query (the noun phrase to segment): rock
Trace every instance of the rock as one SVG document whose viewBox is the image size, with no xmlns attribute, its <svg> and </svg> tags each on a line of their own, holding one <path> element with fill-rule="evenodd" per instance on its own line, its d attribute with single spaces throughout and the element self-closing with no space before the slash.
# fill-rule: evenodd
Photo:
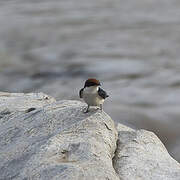
<svg viewBox="0 0 180 180">
<path fill-rule="evenodd" d="M 0 112 L 7 111 L 11 112 L 19 111 L 23 111 L 27 110 L 27 112 L 29 108 L 38 108 L 48 104 L 50 104 L 56 101 L 54 98 L 42 93 L 30 93 L 26 94 L 22 93 L 16 93 L 0 92 Z"/>
<path fill-rule="evenodd" d="M 61 101 L 57 102 L 44 94 L 18 94 L 0 93 L 0 113 L 1 111 L 0 123 L 0 179 L 16 179 L 20 180 L 25 179 L 38 179 L 47 180 L 51 179 L 74 180 L 117 180 L 119 179 L 113 167 L 112 160 L 116 147 L 117 135 L 117 131 L 111 118 L 106 113 L 102 113 L 98 110 L 94 109 L 89 113 L 85 114 L 82 112 L 84 108 L 85 104 L 78 101 Z"/>
<path fill-rule="evenodd" d="M 56 102 L 54 98 L 48 96 L 42 93 L 32 93 L 28 94 L 18 93 L 6 93 L 0 92 L 0 180 L 23 180 L 21 179 L 43 180 L 56 179 L 61 180 L 155 180 L 180 180 L 180 164 L 170 156 L 164 146 L 154 133 L 144 130 L 134 130 L 119 123 L 116 129 L 112 120 L 105 112 L 101 112 L 95 108 L 86 114 L 82 112 L 86 105 L 79 101 L 65 100 Z"/>
<path fill-rule="evenodd" d="M 162 143 L 154 133 L 144 130 L 134 130 L 128 127 L 118 124 L 118 139 L 116 152 L 115 156 L 113 160 L 114 167 L 119 176 L 120 180 L 180 180 L 180 164 L 171 157 Z"/>
</svg>

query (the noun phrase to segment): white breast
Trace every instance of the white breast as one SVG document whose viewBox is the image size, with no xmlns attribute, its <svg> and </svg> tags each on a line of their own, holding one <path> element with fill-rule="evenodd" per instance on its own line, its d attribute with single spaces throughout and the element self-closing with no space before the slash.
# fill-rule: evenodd
<svg viewBox="0 0 180 180">
<path fill-rule="evenodd" d="M 88 87 L 84 88 L 83 93 L 83 99 L 88 105 L 93 106 L 99 106 L 101 103 L 102 105 L 104 101 L 105 100 L 98 95 L 98 91 L 99 87 L 97 86 L 93 87 Z"/>
</svg>

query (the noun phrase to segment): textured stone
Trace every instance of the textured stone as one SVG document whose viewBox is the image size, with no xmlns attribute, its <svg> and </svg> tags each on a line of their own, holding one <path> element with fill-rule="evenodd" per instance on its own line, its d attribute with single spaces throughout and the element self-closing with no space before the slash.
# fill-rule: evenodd
<svg viewBox="0 0 180 180">
<path fill-rule="evenodd" d="M 21 111 L 28 111 L 29 108 L 36 108 L 41 107 L 45 105 L 50 104 L 56 101 L 54 98 L 42 93 L 26 93 L 28 94 L 20 93 L 16 93 L 0 92 L 0 109 L 1 113 L 5 111 L 14 111 L 12 112 Z"/>
<path fill-rule="evenodd" d="M 144 130 L 134 130 L 128 127 L 118 124 L 118 141 L 117 145 L 116 154 L 113 161 L 114 163 L 114 167 L 119 176 L 120 180 L 180 180 L 180 164 L 171 157 L 162 143 L 154 133 Z"/>
<path fill-rule="evenodd" d="M 6 93 L 0 92 L 0 180 L 8 180 L 12 179 L 23 180 L 21 179 L 44 180 L 54 179 L 63 180 L 180 180 L 180 164 L 170 156 L 164 146 L 154 133 L 144 130 L 134 130 L 119 123 L 116 130 L 113 120 L 104 112 L 99 111 L 95 108 L 86 114 L 82 112 L 86 105 L 79 101 L 70 101 L 65 100 L 56 102 L 54 98 L 48 96 L 42 93 L 32 93 L 28 94 L 18 93 Z"/>
<path fill-rule="evenodd" d="M 78 101 L 61 101 L 47 104 L 47 98 L 44 98 L 44 94 L 34 94 L 22 95 L 1 93 L 0 102 L 4 102 L 7 108 L 2 110 L 3 106 L 0 106 L 1 115 L 0 124 L 0 179 L 38 179 L 47 180 L 51 179 L 74 180 L 102 180 L 106 179 L 113 180 L 119 179 L 112 165 L 112 160 L 116 146 L 117 134 L 113 121 L 106 113 L 102 113 L 98 110 L 94 109 L 89 113 L 85 114 L 82 112 L 85 105 Z M 36 109 L 32 108 L 39 107 Z"/>
</svg>

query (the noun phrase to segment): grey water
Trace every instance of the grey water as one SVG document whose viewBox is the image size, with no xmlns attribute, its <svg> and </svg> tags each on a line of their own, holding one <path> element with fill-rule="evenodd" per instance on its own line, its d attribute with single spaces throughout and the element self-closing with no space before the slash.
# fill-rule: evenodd
<svg viewBox="0 0 180 180">
<path fill-rule="evenodd" d="M 111 0 L 50 0 L 46 0 L 42 1 L 38 0 L 0 0 L 0 91 L 19 92 L 37 92 L 41 91 L 50 95 L 59 100 L 64 99 L 78 99 L 78 91 L 82 87 L 85 80 L 89 77 L 95 77 L 101 81 L 104 89 L 108 92 L 110 96 L 104 104 L 104 109 L 114 120 L 138 129 L 144 128 L 155 132 L 161 139 L 171 154 L 176 160 L 180 161 L 180 67 L 180 0 Z"/>
</svg>

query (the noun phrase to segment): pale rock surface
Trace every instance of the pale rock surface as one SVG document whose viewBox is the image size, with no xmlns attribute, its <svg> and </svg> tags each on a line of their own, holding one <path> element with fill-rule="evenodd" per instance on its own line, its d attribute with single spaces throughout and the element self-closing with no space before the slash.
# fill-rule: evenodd
<svg viewBox="0 0 180 180">
<path fill-rule="evenodd" d="M 57 102 L 44 94 L 16 94 L 0 93 L 0 100 L 1 103 L 0 108 L 1 115 L 0 122 L 0 180 L 16 179 L 20 180 L 25 179 L 38 179 L 47 180 L 51 179 L 74 180 L 117 180 L 119 179 L 112 165 L 112 160 L 116 147 L 117 133 L 112 120 L 106 113 L 102 113 L 98 110 L 94 109 L 88 114 L 84 114 L 83 111 L 85 104 L 78 101 L 61 101 Z"/>
<path fill-rule="evenodd" d="M 118 130 L 118 138 L 117 145 L 116 154 L 113 160 L 114 166 L 121 180 L 180 180 L 180 164 L 170 156 L 165 147 L 155 134 L 151 132 L 144 130 L 134 130 L 128 127 L 118 124 L 117 128 Z"/>
<path fill-rule="evenodd" d="M 86 105 L 79 101 L 70 101 L 65 100 L 56 102 L 54 98 L 48 96 L 42 93 L 32 93 L 28 94 L 18 93 L 8 93 L 0 92 L 0 180 L 25 180 L 29 179 L 34 180 L 102 180 L 180 180 L 180 164 L 171 157 L 164 146 L 154 133 L 143 130 L 134 130 L 119 123 L 116 129 L 114 123 L 110 117 L 105 113 L 93 108 L 88 114 L 82 113 Z"/>
<path fill-rule="evenodd" d="M 27 109 L 32 107 L 36 108 L 41 107 L 45 105 L 50 104 L 56 101 L 54 98 L 43 93 L 16 93 L 0 92 L 0 111 L 14 111 L 12 112 L 20 111 L 18 112 L 22 111 L 27 110 Z"/>
</svg>

